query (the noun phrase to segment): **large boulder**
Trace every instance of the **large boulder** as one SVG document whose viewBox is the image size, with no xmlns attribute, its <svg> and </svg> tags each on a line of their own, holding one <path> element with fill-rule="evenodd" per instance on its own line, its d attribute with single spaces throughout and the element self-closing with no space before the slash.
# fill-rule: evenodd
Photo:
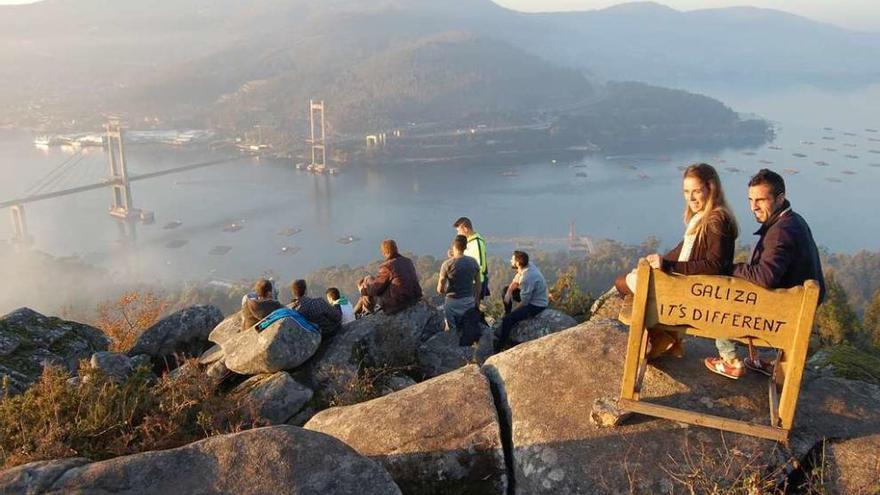
<svg viewBox="0 0 880 495">
<path fill-rule="evenodd" d="M 77 373 L 79 361 L 90 357 L 93 353 L 106 350 L 111 342 L 100 330 L 83 324 L 45 316 L 27 308 L 20 308 L 0 318 L 0 383 L 5 378 L 9 379 L 11 393 L 15 394 L 23 392 L 37 380 L 46 364 L 62 366 L 72 373 Z"/>
<path fill-rule="evenodd" d="M 134 368 L 131 358 L 125 354 L 105 351 L 101 351 L 92 355 L 90 361 L 90 367 L 100 371 L 113 381 L 119 383 L 124 382 L 132 372 Z"/>
<path fill-rule="evenodd" d="M 538 339 L 574 326 L 578 323 L 572 317 L 555 309 L 547 308 L 536 316 L 517 323 L 511 331 L 510 339 L 514 344 L 518 344 Z"/>
<path fill-rule="evenodd" d="M 211 305 L 198 305 L 181 310 L 162 319 L 141 334 L 129 352 L 130 356 L 145 354 L 151 356 L 156 364 L 164 364 L 164 360 L 171 360 L 176 355 L 198 356 L 208 348 L 208 335 L 215 326 L 222 321 L 223 317 L 219 309 Z"/>
<path fill-rule="evenodd" d="M 880 386 L 858 381 L 810 373 L 806 373 L 803 380 L 799 397 L 794 429 L 791 436 L 791 447 L 794 455 L 801 459 L 827 439 L 844 440 L 851 439 L 856 440 L 880 434 Z M 852 442 L 847 445 L 855 445 L 860 442 Z"/>
<path fill-rule="evenodd" d="M 381 462 L 405 493 L 434 494 L 506 494 L 507 478 L 498 418 L 489 384 L 476 366 L 472 365 L 407 388 L 397 393 L 352 406 L 333 408 L 318 413 L 306 424 L 306 428 L 327 433 L 343 441 L 360 453 Z"/>
<path fill-rule="evenodd" d="M 253 376 L 238 386 L 233 393 L 247 395 L 256 408 L 256 413 L 259 418 L 272 424 L 285 424 L 301 410 L 313 396 L 312 390 L 296 382 L 287 372 L 280 371 L 274 374 Z"/>
<path fill-rule="evenodd" d="M 398 313 L 391 315 L 381 312 L 352 322 L 346 327 L 346 331 L 350 330 L 357 333 L 359 327 L 369 328 L 365 357 L 374 364 L 392 366 L 405 366 L 415 364 L 418 347 L 430 337 L 443 330 L 443 316 L 436 308 L 423 300 L 419 303 Z"/>
<path fill-rule="evenodd" d="M 22 486 L 31 494 L 101 493 L 133 495 L 167 493 L 221 494 L 248 494 L 345 495 L 356 493 L 363 495 L 390 495 L 401 493 L 387 472 L 374 462 L 359 455 L 343 443 L 329 436 L 291 426 L 275 426 L 209 438 L 180 448 L 132 455 L 89 464 L 81 464 L 82 460 L 75 460 L 66 464 L 29 464 L 0 473 L 0 493 L 23 493 Z"/>
<path fill-rule="evenodd" d="M 520 346 L 488 359 L 483 368 L 498 390 L 502 414 L 509 426 L 514 480 L 517 494 L 597 493 L 677 493 L 675 478 L 718 484 L 719 490 L 741 475 L 754 473 L 760 476 L 781 469 L 788 458 L 775 442 L 637 415 L 615 428 L 598 429 L 588 420 L 591 406 L 599 399 L 618 398 L 627 341 L 626 328 L 612 320 L 595 320 Z M 736 382 L 706 371 L 700 360 L 716 352 L 711 340 L 687 339 L 687 359 L 662 359 L 647 368 L 641 399 L 664 405 L 767 424 L 766 379 L 750 373 Z M 809 414 L 836 416 L 827 408 L 818 407 Z M 801 407 L 799 417 L 809 408 Z M 711 489 L 705 486 L 696 492 Z"/>
<path fill-rule="evenodd" d="M 222 344 L 231 338 L 236 336 L 242 332 L 242 324 L 243 316 L 241 310 L 224 319 L 212 329 L 208 336 L 208 340 L 216 344 Z"/>
<path fill-rule="evenodd" d="M 817 462 L 821 463 L 824 459 L 824 476 L 827 485 L 827 493 L 852 494 L 862 494 L 866 495 L 880 493 L 880 433 L 867 436 L 835 442 L 829 442 L 823 452 L 824 458 L 818 458 Z"/>
<path fill-rule="evenodd" d="M 254 326 L 221 343 L 225 359 L 225 364 L 228 369 L 239 374 L 248 375 L 273 373 L 283 370 L 291 370 L 301 365 L 315 353 L 321 342 L 321 333 L 305 329 L 291 318 L 282 318 L 260 332 Z"/>
<path fill-rule="evenodd" d="M 450 332 L 441 332 L 434 335 L 419 347 L 417 358 L 420 371 L 427 377 L 435 377 L 471 363 L 481 364 L 492 354 L 493 348 L 492 330 L 487 327 L 483 327 L 483 333 L 479 342 L 474 346 L 459 346 L 459 333 L 454 331 Z"/>
<path fill-rule="evenodd" d="M 306 377 L 310 385 L 328 395 L 341 392 L 357 377 L 364 367 L 413 369 L 417 367 L 419 347 L 431 337 L 443 330 L 443 315 L 436 309 L 424 301 L 395 315 L 387 315 L 383 313 L 373 314 L 344 325 L 341 331 L 312 359 L 307 368 Z"/>
<path fill-rule="evenodd" d="M 33 495 L 47 493 L 58 478 L 71 469 L 88 464 L 90 462 L 87 458 L 76 457 L 72 458 L 33 462 L 4 471 L 0 471 L 0 493 L 7 494 L 14 494 Z"/>
<path fill-rule="evenodd" d="M 613 286 L 595 300 L 590 309 L 590 319 L 617 319 L 622 309 L 625 305 L 624 298 L 620 296 L 616 288 Z"/>
<path fill-rule="evenodd" d="M 778 481 L 771 474 L 784 471 L 790 459 L 802 459 L 825 438 L 861 438 L 878 433 L 880 422 L 880 389 L 869 384 L 807 373 L 802 384 L 797 416 L 789 450 L 781 449 L 775 442 L 652 418 L 637 416 L 612 429 L 596 429 L 586 419 L 591 405 L 598 399 L 616 398 L 620 391 L 620 380 L 626 345 L 626 328 L 613 320 L 595 320 L 490 358 L 483 368 L 497 386 L 504 415 L 510 423 L 516 491 L 520 493 L 544 493 L 673 492 L 675 478 L 692 480 L 698 493 L 726 486 L 747 475 L 767 476 L 766 483 Z M 706 372 L 700 359 L 716 353 L 711 340 L 688 338 L 686 344 L 688 359 L 663 358 L 648 367 L 641 398 L 663 405 L 767 424 L 766 378 L 753 373 L 734 381 Z"/>
</svg>

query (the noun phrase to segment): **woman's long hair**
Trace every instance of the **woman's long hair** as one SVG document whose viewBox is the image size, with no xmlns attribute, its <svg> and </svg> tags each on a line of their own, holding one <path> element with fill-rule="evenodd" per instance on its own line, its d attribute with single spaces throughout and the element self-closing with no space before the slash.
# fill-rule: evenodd
<svg viewBox="0 0 880 495">
<path fill-rule="evenodd" d="M 728 205 L 721 184 L 720 179 L 714 167 L 705 163 L 695 163 L 685 169 L 682 180 L 691 177 L 698 179 L 708 190 L 708 194 L 703 211 L 703 216 L 690 234 L 696 234 L 698 239 L 702 239 L 710 224 L 721 221 L 726 221 L 730 227 L 730 233 L 735 239 L 738 235 L 738 226 L 733 212 Z M 689 207 L 686 200 L 684 211 L 684 222 L 687 226 L 695 214 Z"/>
</svg>

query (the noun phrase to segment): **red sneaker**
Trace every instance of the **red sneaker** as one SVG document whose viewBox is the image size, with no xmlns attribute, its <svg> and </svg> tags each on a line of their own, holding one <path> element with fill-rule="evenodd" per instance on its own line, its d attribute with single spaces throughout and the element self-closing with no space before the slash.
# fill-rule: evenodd
<svg viewBox="0 0 880 495">
<path fill-rule="evenodd" d="M 727 363 L 723 358 L 717 357 L 709 357 L 704 359 L 704 364 L 710 371 L 732 379 L 738 379 L 746 373 L 741 361 L 738 360 L 738 365 Z"/>
<path fill-rule="evenodd" d="M 748 369 L 765 375 L 769 377 L 772 376 L 774 368 L 774 363 L 762 360 L 758 358 L 753 359 L 747 356 L 743 361 L 744 366 Z"/>
</svg>

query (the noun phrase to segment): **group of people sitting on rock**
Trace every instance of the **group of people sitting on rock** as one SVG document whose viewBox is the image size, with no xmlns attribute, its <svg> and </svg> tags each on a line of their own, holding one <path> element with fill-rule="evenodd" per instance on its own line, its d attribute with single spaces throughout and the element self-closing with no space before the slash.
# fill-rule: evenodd
<svg viewBox="0 0 880 495">
<path fill-rule="evenodd" d="M 298 279 L 291 284 L 292 302 L 285 307 L 295 310 L 319 329 L 323 337 L 334 336 L 344 324 L 366 315 L 380 311 L 386 314 L 396 314 L 416 304 L 423 296 L 419 278 L 412 260 L 400 254 L 396 241 L 388 239 L 381 241 L 380 251 L 384 259 L 377 274 L 363 277 L 356 285 L 360 296 L 354 307 L 334 286 L 326 290 L 325 299 L 308 297 L 306 280 Z M 485 241 L 467 217 L 461 217 L 452 224 L 457 233 L 448 252 L 448 257 L 441 266 L 437 290 L 444 298 L 443 312 L 447 331 L 458 331 L 460 346 L 472 345 L 480 339 L 485 318 L 480 308 L 481 301 L 490 296 L 488 267 Z M 549 302 L 547 284 L 541 272 L 524 251 L 513 251 L 511 266 L 516 272 L 511 283 L 504 289 L 502 297 L 505 312 L 494 347 L 496 352 L 508 344 L 511 331 L 517 323 L 537 315 L 547 307 Z M 242 328 L 250 328 L 275 311 L 284 307 L 278 301 L 278 294 L 271 280 L 261 279 L 255 283 L 253 291 L 242 298 Z"/>
<path fill-rule="evenodd" d="M 327 290 L 324 299 L 306 296 L 307 285 L 305 280 L 297 279 L 290 286 L 292 301 L 285 307 L 294 310 L 317 327 L 323 338 L 335 335 L 344 323 L 354 320 L 354 310 L 348 300 L 341 296 L 337 288 L 331 288 Z M 278 300 L 278 293 L 272 281 L 267 279 L 260 279 L 255 284 L 252 291 L 243 297 L 241 306 L 242 322 L 242 328 L 247 329 L 253 326 L 277 310 L 285 308 Z"/>
<path fill-rule="evenodd" d="M 732 275 L 768 289 L 789 288 L 804 284 L 808 279 L 816 280 L 820 287 L 820 303 L 824 297 L 825 286 L 818 250 L 806 221 L 793 210 L 787 198 L 784 179 L 772 170 L 762 169 L 748 182 L 748 201 L 755 218 L 761 226 L 754 234 L 759 236 L 747 262 L 734 264 L 735 242 L 739 232 L 735 216 L 727 203 L 717 171 L 709 164 L 699 163 L 687 167 L 683 174 L 684 214 L 685 231 L 681 242 L 665 255 L 651 254 L 646 257 L 652 268 L 687 275 Z M 747 369 L 770 376 L 773 370 L 773 361 L 750 351 L 750 357 L 743 359 L 738 358 L 735 341 L 718 339 L 715 343 L 720 356 L 705 358 L 704 363 L 709 370 L 729 378 L 737 379 L 745 374 Z M 650 329 L 648 359 L 668 354 L 679 357 L 685 355 L 679 332 Z M 630 297 L 635 291 L 637 278 L 635 270 L 617 279 L 615 285 L 621 296 Z"/>
<path fill-rule="evenodd" d="M 735 244 L 739 231 L 735 216 L 728 204 L 717 172 L 710 164 L 698 163 L 686 168 L 683 175 L 684 215 L 685 230 L 681 242 L 665 255 L 654 253 L 646 257 L 652 268 L 687 275 L 733 275 L 769 289 L 790 288 L 812 279 L 820 284 L 820 303 L 824 297 L 825 286 L 818 251 L 806 221 L 793 211 L 787 198 L 784 179 L 772 170 L 762 169 L 747 183 L 750 208 L 761 227 L 755 234 L 759 237 L 747 262 L 733 264 Z M 291 286 L 293 300 L 288 306 L 316 325 L 324 336 L 334 335 L 344 323 L 380 310 L 387 314 L 394 314 L 414 305 L 422 298 L 422 289 L 412 260 L 400 254 L 395 240 L 387 239 L 381 242 L 382 263 L 377 275 L 364 277 L 356 284 L 360 297 L 355 307 L 335 288 L 328 288 L 325 299 L 307 297 L 305 280 L 295 280 Z M 436 291 L 444 297 L 443 308 L 447 330 L 459 331 L 461 345 L 470 345 L 479 340 L 484 317 L 480 309 L 482 300 L 490 296 L 486 244 L 468 217 L 461 217 L 452 224 L 457 233 L 440 270 Z M 516 273 L 501 295 L 505 312 L 493 346 L 496 352 L 508 345 L 513 328 L 520 322 L 539 314 L 549 305 L 548 290 L 544 276 L 525 251 L 513 251 L 510 262 Z M 750 352 L 750 358 L 739 359 L 734 341 L 716 340 L 719 356 L 705 358 L 705 365 L 711 371 L 733 379 L 741 377 L 747 369 L 770 375 L 773 362 Z M 281 306 L 270 280 L 260 280 L 242 304 L 244 326 L 249 327 Z M 649 333 L 649 360 L 667 354 L 681 357 L 685 354 L 678 332 L 651 329 Z M 633 271 L 616 279 L 615 286 L 621 297 L 632 297 L 637 284 L 637 271 Z"/>
</svg>

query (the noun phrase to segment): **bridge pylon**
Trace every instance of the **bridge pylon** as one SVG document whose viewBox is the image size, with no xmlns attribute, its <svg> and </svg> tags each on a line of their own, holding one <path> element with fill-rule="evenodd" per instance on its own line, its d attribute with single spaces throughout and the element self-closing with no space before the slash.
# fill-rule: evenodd
<svg viewBox="0 0 880 495">
<path fill-rule="evenodd" d="M 111 120 L 105 125 L 109 171 L 108 183 L 111 185 L 112 201 L 109 211 L 110 215 L 120 219 L 127 220 L 139 219 L 145 223 L 152 223 L 154 214 L 133 207 L 131 188 L 126 163 L 123 130 L 118 120 Z"/>
<path fill-rule="evenodd" d="M 10 207 L 13 225 L 13 235 L 12 242 L 17 246 L 30 246 L 33 242 L 33 238 L 28 231 L 24 206 L 20 204 L 17 204 Z"/>
<path fill-rule="evenodd" d="M 308 142 L 311 146 L 311 162 L 308 169 L 317 172 L 324 172 L 326 168 L 325 122 L 324 119 L 324 101 L 310 100 L 309 120 L 310 126 L 310 138 Z"/>
</svg>

